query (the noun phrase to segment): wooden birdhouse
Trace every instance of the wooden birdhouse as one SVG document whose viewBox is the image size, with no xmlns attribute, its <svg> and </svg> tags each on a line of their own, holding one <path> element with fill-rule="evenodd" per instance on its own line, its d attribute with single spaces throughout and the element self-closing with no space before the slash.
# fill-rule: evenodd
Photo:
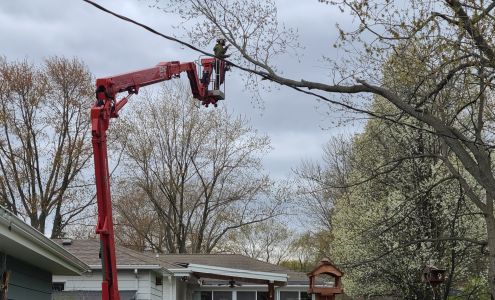
<svg viewBox="0 0 495 300">
<path fill-rule="evenodd" d="M 343 290 L 341 280 L 343 273 L 332 264 L 328 258 L 323 258 L 319 263 L 311 272 L 307 274 L 309 278 L 309 285 L 308 294 L 316 294 L 316 300 L 335 300 L 335 295 L 343 293 Z"/>
<path fill-rule="evenodd" d="M 426 266 L 423 271 L 423 281 L 433 286 L 439 285 L 440 284 L 444 282 L 446 278 L 446 270 L 444 269 L 440 269 L 434 266 Z"/>
</svg>

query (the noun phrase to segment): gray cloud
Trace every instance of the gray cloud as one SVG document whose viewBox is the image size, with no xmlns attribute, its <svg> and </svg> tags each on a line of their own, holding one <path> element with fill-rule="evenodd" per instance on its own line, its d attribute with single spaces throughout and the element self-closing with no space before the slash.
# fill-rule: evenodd
<svg viewBox="0 0 495 300">
<path fill-rule="evenodd" d="M 2 40 L 2 49 L 0 55 L 4 55 L 10 60 L 26 58 L 37 63 L 46 57 L 54 55 L 75 56 L 85 61 L 95 76 L 100 77 L 151 66 L 161 61 L 175 60 L 188 61 L 198 59 L 198 54 L 147 32 L 133 25 L 116 19 L 81 1 L 51 0 L 41 1 L 17 0 L 0 2 L 0 36 Z M 314 97 L 303 95 L 284 87 L 263 94 L 265 109 L 261 111 L 252 101 L 249 93 L 244 90 L 237 70 L 227 77 L 227 99 L 221 104 L 234 113 L 243 115 L 250 119 L 255 128 L 271 137 L 274 149 L 265 159 L 265 169 L 274 176 L 280 178 L 288 175 L 301 159 L 319 159 L 321 146 L 334 134 L 342 132 L 342 128 L 321 130 L 330 126 L 326 104 L 315 101 Z M 279 12 L 282 20 L 289 26 L 298 28 L 304 48 L 301 63 L 292 55 L 283 56 L 276 61 L 284 73 L 295 79 L 303 78 L 320 81 L 328 81 L 329 68 L 320 62 L 323 55 L 337 57 L 337 52 L 331 46 L 336 37 L 335 22 L 351 23 L 351 19 L 331 7 L 312 1 L 280 1 Z M 173 26 L 179 24 L 179 19 L 147 6 L 144 2 L 133 0 L 111 1 L 97 1 L 111 9 L 147 24 L 165 33 L 181 35 Z M 330 117 L 339 118 L 334 112 Z M 356 130 L 349 127 L 348 132 Z"/>
</svg>

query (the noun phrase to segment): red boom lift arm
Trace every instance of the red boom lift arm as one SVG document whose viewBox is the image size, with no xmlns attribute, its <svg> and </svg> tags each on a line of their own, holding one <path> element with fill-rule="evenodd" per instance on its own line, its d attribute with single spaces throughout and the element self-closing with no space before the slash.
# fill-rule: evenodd
<svg viewBox="0 0 495 300">
<path fill-rule="evenodd" d="M 97 205 L 98 209 L 98 217 L 96 229 L 96 233 L 100 235 L 101 244 L 100 253 L 103 277 L 102 284 L 102 300 L 120 300 L 118 288 L 114 235 L 107 150 L 106 135 L 110 119 L 118 117 L 118 113 L 128 101 L 127 96 L 116 101 L 116 94 L 127 91 L 129 95 L 138 93 L 140 87 L 146 86 L 179 77 L 182 72 L 186 72 L 191 86 L 193 97 L 201 101 L 204 106 L 211 104 L 216 105 L 218 100 L 224 100 L 224 95 L 218 88 L 224 81 L 225 62 L 212 58 L 205 58 L 200 61 L 203 68 L 202 79 L 198 77 L 196 66 L 194 62 L 181 63 L 176 61 L 160 63 L 155 67 L 96 80 L 96 101 L 91 110 L 92 141 L 94 157 Z M 215 73 L 215 90 L 207 90 L 213 73 Z"/>
</svg>

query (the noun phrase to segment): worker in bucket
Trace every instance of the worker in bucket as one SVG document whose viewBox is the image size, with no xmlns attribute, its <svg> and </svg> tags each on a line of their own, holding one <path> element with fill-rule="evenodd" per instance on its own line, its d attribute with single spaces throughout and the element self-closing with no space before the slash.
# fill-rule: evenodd
<svg viewBox="0 0 495 300">
<path fill-rule="evenodd" d="M 223 59 L 227 58 L 231 55 L 227 55 L 226 53 L 230 45 L 226 45 L 226 42 L 224 38 L 219 38 L 213 50 L 216 58 Z"/>
<path fill-rule="evenodd" d="M 221 74 L 220 66 L 222 62 L 218 60 L 218 59 L 225 59 L 229 57 L 226 53 L 230 45 L 226 45 L 226 40 L 223 38 L 218 38 L 217 41 L 216 45 L 214 47 L 214 54 L 217 60 L 215 62 L 215 66 L 216 78 L 214 86 L 214 87 L 217 91 L 222 83 L 223 83 L 224 79 L 224 74 Z M 227 71 L 231 68 L 230 67 L 226 61 L 225 64 L 224 70 Z"/>
</svg>

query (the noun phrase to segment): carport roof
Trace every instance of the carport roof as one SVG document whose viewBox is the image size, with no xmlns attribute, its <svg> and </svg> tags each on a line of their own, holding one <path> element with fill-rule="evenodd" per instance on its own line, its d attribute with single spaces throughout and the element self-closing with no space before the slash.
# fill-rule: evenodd
<svg viewBox="0 0 495 300">
<path fill-rule="evenodd" d="M 189 265 L 199 265 L 236 270 L 249 271 L 261 273 L 271 273 L 287 275 L 287 283 L 290 285 L 308 285 L 308 278 L 305 273 L 294 271 L 279 265 L 275 265 L 242 255 L 236 254 L 161 254 L 158 258 L 162 263 L 166 263 L 169 265 L 174 265 L 175 267 L 167 269 L 177 272 L 181 270 L 185 271 Z"/>
<path fill-rule="evenodd" d="M 188 264 L 188 265 L 178 269 L 169 269 L 170 272 L 177 274 L 176 276 L 181 276 L 189 273 L 198 278 L 205 278 L 225 280 L 233 280 L 261 284 L 273 283 L 280 286 L 287 284 L 288 275 L 283 273 L 276 273 L 256 271 L 252 271 L 241 269 L 228 268 L 204 265 L 196 264 Z"/>
</svg>

